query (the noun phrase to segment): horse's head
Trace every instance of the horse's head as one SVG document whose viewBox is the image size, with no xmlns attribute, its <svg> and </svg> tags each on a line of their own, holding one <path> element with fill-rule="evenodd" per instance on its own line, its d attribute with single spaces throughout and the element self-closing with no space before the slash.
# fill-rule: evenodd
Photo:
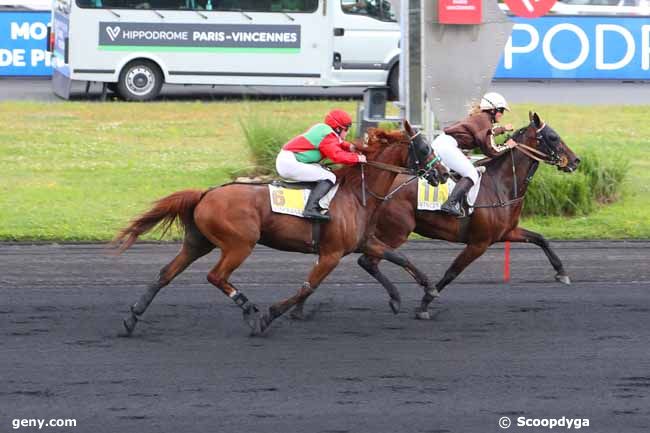
<svg viewBox="0 0 650 433">
<path fill-rule="evenodd" d="M 530 124 L 517 132 L 514 137 L 515 141 L 521 142 L 523 137 L 523 143 L 533 148 L 542 153 L 542 160 L 549 164 L 557 166 L 558 170 L 569 172 L 575 171 L 581 160 L 578 157 L 566 144 L 555 130 L 541 120 L 537 113 L 529 112 Z"/>
<path fill-rule="evenodd" d="M 436 155 L 431 146 L 426 140 L 423 134 L 416 128 L 411 126 L 407 120 L 404 120 L 404 129 L 409 138 L 409 167 L 414 166 L 419 176 L 425 177 L 430 184 L 435 186 L 441 183 L 445 184 L 449 177 L 448 169 L 443 165 L 440 158 Z"/>
<path fill-rule="evenodd" d="M 433 185 L 446 182 L 449 176 L 448 171 L 435 154 L 420 131 L 410 125 L 408 121 L 404 121 L 404 131 L 388 131 L 377 128 L 369 128 L 364 137 L 360 150 L 365 153 L 370 161 L 374 160 L 386 149 L 390 146 L 399 146 L 401 151 L 399 161 L 392 162 L 401 165 L 406 164 L 413 174 L 424 176 Z"/>
</svg>

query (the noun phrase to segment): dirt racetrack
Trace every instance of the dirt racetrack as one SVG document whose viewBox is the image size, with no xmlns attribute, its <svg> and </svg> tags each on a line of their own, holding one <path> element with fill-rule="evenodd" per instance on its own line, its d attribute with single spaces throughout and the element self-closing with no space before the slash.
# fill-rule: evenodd
<svg viewBox="0 0 650 433">
<path fill-rule="evenodd" d="M 502 283 L 503 248 L 495 245 L 442 293 L 433 321 L 415 321 L 412 312 L 422 293 L 409 277 L 391 264 L 381 264 L 403 293 L 402 313 L 392 315 L 384 290 L 356 265 L 356 255 L 348 256 L 310 300 L 308 320 L 301 322 L 280 318 L 264 337 L 250 338 L 239 309 L 204 279 L 218 253 L 204 257 L 160 293 L 131 338 L 117 338 L 125 312 L 178 249 L 176 244 L 140 244 L 119 258 L 106 255 L 101 245 L 44 245 L 0 244 L 0 431 L 39 431 L 35 428 L 12 429 L 12 419 L 77 419 L 76 428 L 45 427 L 40 431 L 105 433 L 148 432 L 460 432 L 500 432 L 499 418 L 510 417 L 512 432 L 543 432 L 549 427 L 517 427 L 518 418 L 589 419 L 585 432 L 621 433 L 650 432 L 650 242 L 552 242 L 574 283 L 570 286 L 560 285 L 540 248 L 512 245 L 512 283 Z M 301 284 L 315 258 L 259 248 L 232 279 L 254 301 L 264 307 L 294 292 Z M 461 247 L 443 242 L 410 241 L 402 250 L 436 282 Z"/>
</svg>

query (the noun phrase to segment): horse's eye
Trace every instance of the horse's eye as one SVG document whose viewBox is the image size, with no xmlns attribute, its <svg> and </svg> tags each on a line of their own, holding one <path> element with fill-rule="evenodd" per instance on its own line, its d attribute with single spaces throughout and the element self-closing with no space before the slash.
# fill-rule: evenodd
<svg viewBox="0 0 650 433">
<path fill-rule="evenodd" d="M 557 141 L 559 141 L 559 136 L 558 136 L 555 134 L 550 134 L 549 137 L 550 140 L 554 142 Z"/>
</svg>

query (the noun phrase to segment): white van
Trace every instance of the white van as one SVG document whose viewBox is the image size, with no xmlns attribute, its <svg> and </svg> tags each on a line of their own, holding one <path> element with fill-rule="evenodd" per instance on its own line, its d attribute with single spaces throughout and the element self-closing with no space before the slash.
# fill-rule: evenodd
<svg viewBox="0 0 650 433">
<path fill-rule="evenodd" d="M 333 86 L 390 86 L 394 97 L 397 93 L 400 30 L 389 1 L 385 0 L 257 0 L 55 0 L 52 22 L 51 48 L 55 57 L 52 80 L 55 94 L 68 99 L 72 80 L 104 82 L 126 100 L 151 100 L 157 96 L 163 83 L 223 85 Z"/>
</svg>

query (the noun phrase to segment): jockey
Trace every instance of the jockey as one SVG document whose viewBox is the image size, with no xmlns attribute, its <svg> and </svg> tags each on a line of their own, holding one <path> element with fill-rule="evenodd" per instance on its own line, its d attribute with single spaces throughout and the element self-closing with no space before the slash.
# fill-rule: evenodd
<svg viewBox="0 0 650 433">
<path fill-rule="evenodd" d="M 475 105 L 468 116 L 464 119 L 444 129 L 442 134 L 435 139 L 432 144 L 433 149 L 445 165 L 462 176 L 447 200 L 441 207 L 442 211 L 455 216 L 462 216 L 462 201 L 472 186 L 478 182 L 479 178 L 478 171 L 460 149 L 468 151 L 477 148 L 489 157 L 494 157 L 506 150 L 517 145 L 509 136 L 496 138 L 499 136 L 513 130 L 512 125 L 508 124 L 501 126 L 497 125 L 505 111 L 510 111 L 508 104 L 503 96 L 494 92 L 489 92 L 482 97 L 479 104 Z"/>
<path fill-rule="evenodd" d="M 276 159 L 276 170 L 281 177 L 296 181 L 317 182 L 308 199 L 303 213 L 303 217 L 326 221 L 329 220 L 329 216 L 320 213 L 318 203 L 336 182 L 336 177 L 333 172 L 325 168 L 321 164 L 329 163 L 353 165 L 366 162 L 366 156 L 355 152 L 354 145 L 344 140 L 352 123 L 352 119 L 348 113 L 339 109 L 334 109 L 327 114 L 323 123 L 319 123 L 313 126 L 306 132 L 294 138 L 284 145 Z"/>
</svg>

